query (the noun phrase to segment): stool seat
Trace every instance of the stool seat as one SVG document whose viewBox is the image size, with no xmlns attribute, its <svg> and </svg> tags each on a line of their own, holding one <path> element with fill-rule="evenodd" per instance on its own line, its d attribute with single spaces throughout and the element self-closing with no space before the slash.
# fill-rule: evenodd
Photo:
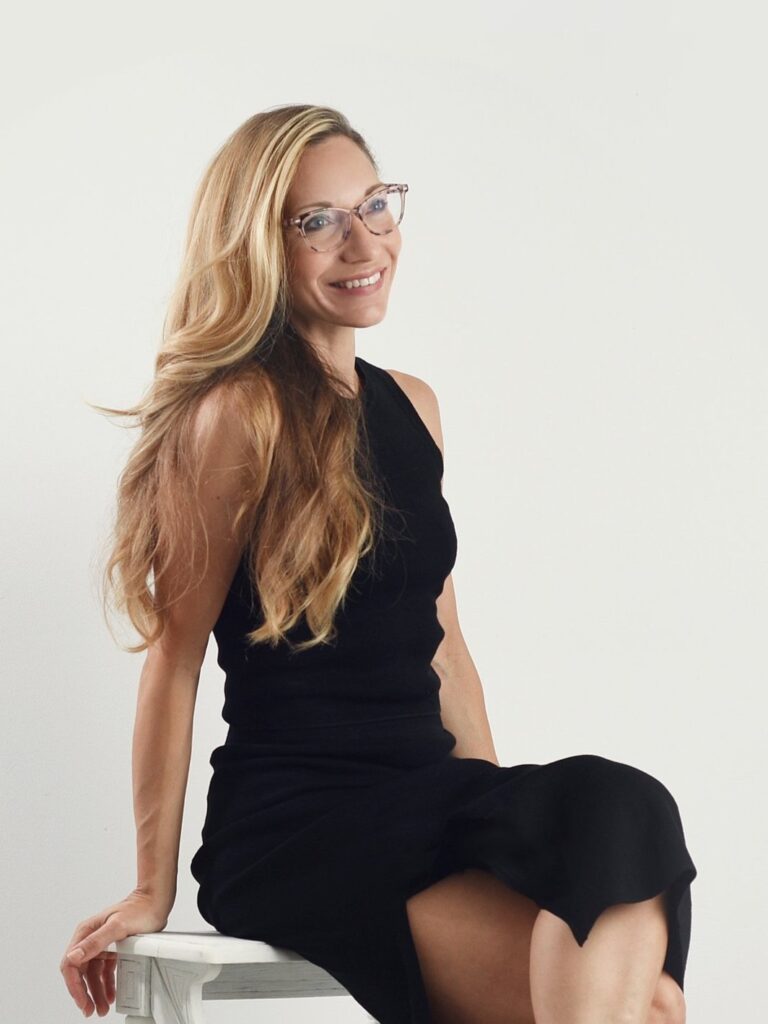
<svg viewBox="0 0 768 1024">
<path fill-rule="evenodd" d="M 166 931 L 133 935 L 114 943 L 117 954 L 115 1011 L 127 1015 L 126 1024 L 204 1024 L 203 1000 L 293 998 L 320 996 L 349 996 L 347 990 L 329 973 L 292 951 L 260 941 L 226 936 L 214 930 L 191 932 Z"/>
</svg>

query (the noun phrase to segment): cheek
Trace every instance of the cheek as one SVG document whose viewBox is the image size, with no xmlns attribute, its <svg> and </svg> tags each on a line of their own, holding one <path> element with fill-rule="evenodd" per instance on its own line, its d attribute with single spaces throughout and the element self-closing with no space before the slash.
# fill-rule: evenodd
<svg viewBox="0 0 768 1024">
<path fill-rule="evenodd" d="M 288 269 L 288 283 L 294 295 L 300 295 L 309 296 L 325 290 L 320 280 L 327 271 L 319 254 L 315 255 L 311 253 L 295 255 Z"/>
</svg>

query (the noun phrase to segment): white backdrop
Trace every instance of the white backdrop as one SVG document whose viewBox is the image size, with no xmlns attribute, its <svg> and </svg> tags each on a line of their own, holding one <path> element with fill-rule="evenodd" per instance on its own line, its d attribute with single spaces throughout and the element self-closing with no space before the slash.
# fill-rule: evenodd
<svg viewBox="0 0 768 1024">
<path fill-rule="evenodd" d="M 765 303 L 767 211 L 765 14 L 758 2 L 514 2 L 450 9 L 430 3 L 330 9 L 303 1 L 277 9 L 251 4 L 49 4 L 16 11 L 2 46 L 2 455 L 3 960 L 15 979 L 0 986 L 0 1018 L 60 1024 L 80 1018 L 57 967 L 77 921 L 127 894 L 136 882 L 130 759 L 136 688 L 143 658 L 120 652 L 107 632 L 98 602 L 95 559 L 109 522 L 117 478 L 135 434 L 91 411 L 84 401 L 121 406 L 137 401 L 150 379 L 193 191 L 204 166 L 227 135 L 255 111 L 293 101 L 337 105 L 368 139 L 385 179 L 409 182 L 402 251 L 387 318 L 356 336 L 358 355 L 427 379 L 440 399 L 446 448 L 445 489 L 460 540 L 454 576 L 463 630 L 479 670 L 501 763 L 544 762 L 587 751 L 627 762 L 659 777 L 677 798 L 698 876 L 692 885 L 693 931 L 685 985 L 690 1024 L 762 1019 L 766 896 L 765 744 L 768 382 Z M 182 841 L 179 890 L 169 929 L 204 928 L 188 863 L 199 843 L 212 749 L 224 740 L 222 677 L 211 640 L 201 682 Z M 262 1022 L 362 1021 L 363 1009 L 344 998 L 258 1004 Z M 254 1021 L 254 1003 L 207 1004 L 210 1022 Z"/>
</svg>

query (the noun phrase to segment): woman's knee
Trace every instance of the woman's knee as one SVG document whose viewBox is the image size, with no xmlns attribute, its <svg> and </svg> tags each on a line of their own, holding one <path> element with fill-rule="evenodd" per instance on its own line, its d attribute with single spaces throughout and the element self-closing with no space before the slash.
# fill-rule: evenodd
<svg viewBox="0 0 768 1024">
<path fill-rule="evenodd" d="M 686 1004 L 684 995 L 678 984 L 668 973 L 663 971 L 655 990 L 648 1024 L 685 1024 L 686 1018 Z"/>
<path fill-rule="evenodd" d="M 657 778 L 644 770 L 632 765 L 593 754 L 581 754 L 570 759 L 578 766 L 577 777 L 585 785 L 589 795 L 600 797 L 600 802 L 614 800 L 624 807 L 655 809 L 665 815 L 671 814 L 679 819 L 679 811 L 674 797 L 667 787 Z"/>
</svg>

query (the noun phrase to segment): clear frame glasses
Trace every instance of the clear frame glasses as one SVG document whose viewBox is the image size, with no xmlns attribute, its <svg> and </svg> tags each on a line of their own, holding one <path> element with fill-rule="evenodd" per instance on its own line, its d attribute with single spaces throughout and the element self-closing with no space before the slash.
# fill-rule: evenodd
<svg viewBox="0 0 768 1024">
<path fill-rule="evenodd" d="M 337 248 L 345 242 L 351 231 L 353 215 L 357 216 L 368 230 L 375 235 L 386 235 L 399 225 L 403 216 L 405 204 L 405 194 L 410 187 L 406 184 L 385 184 L 353 209 L 319 207 L 292 218 L 284 218 L 282 222 L 284 227 L 295 226 L 307 245 L 315 252 L 327 252 Z"/>
</svg>

